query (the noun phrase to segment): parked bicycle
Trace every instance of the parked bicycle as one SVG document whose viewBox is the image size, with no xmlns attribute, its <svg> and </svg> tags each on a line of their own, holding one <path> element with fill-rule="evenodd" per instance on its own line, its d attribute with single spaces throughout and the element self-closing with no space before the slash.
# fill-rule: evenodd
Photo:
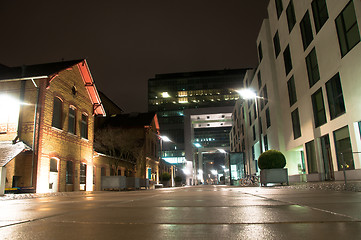
<svg viewBox="0 0 361 240">
<path fill-rule="evenodd" d="M 243 186 L 258 185 L 259 183 L 259 176 L 255 175 L 257 174 L 253 174 L 251 175 L 247 175 L 244 179 L 243 177 L 240 181 L 240 185 Z"/>
</svg>

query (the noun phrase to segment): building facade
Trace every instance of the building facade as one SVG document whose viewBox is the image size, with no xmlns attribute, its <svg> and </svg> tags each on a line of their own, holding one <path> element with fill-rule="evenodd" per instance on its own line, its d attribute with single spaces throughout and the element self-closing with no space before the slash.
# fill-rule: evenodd
<svg viewBox="0 0 361 240">
<path fill-rule="evenodd" d="M 239 103 L 234 109 L 234 134 L 230 134 L 232 151 L 245 151 L 248 173 L 253 173 L 258 170 L 256 160 L 260 153 L 268 149 L 278 149 L 286 155 L 288 169 L 291 181 L 301 181 L 342 180 L 344 168 L 348 179 L 361 179 L 361 164 L 360 160 L 361 144 L 360 132 L 361 122 L 360 100 L 361 88 L 361 71 L 358 66 L 361 61 L 360 27 L 361 15 L 361 2 L 352 0 L 271 0 L 268 7 L 269 19 L 264 19 L 257 41 L 259 65 L 253 72 L 249 71 L 244 80 L 246 88 L 251 88 L 257 95 L 256 101 L 248 100 Z"/>
<path fill-rule="evenodd" d="M 93 143 L 94 115 L 106 115 L 103 108 L 88 66 L 85 59 L 70 61 L 0 69 L 0 89 L 1 103 L 4 110 L 0 122 L 1 129 L 0 140 L 4 147 L 1 157 L 1 167 L 6 173 L 1 180 L 1 184 L 7 187 L 26 187 L 34 190 L 39 193 L 65 191 L 93 190 Z M 24 144 L 22 151 L 15 151 L 14 145 Z"/>
<path fill-rule="evenodd" d="M 197 139 L 205 144 L 221 144 L 223 138 L 219 141 L 210 135 L 214 136 L 217 135 L 223 137 L 225 128 L 228 134 L 231 128 L 225 125 L 223 130 L 220 125 L 213 129 L 214 122 L 211 127 L 210 119 L 206 119 L 208 126 L 202 127 L 197 127 L 203 124 L 200 121 L 201 116 L 197 113 L 191 112 L 186 113 L 187 110 L 194 110 L 206 114 L 201 118 L 211 118 L 209 114 L 217 115 L 217 112 L 206 110 L 209 108 L 219 108 L 233 106 L 236 101 L 239 97 L 235 90 L 242 87 L 241 81 L 247 69 L 226 69 L 224 70 L 163 74 L 159 74 L 148 81 L 148 110 L 157 112 L 162 133 L 171 139 L 174 143 L 168 143 L 163 146 L 163 154 L 162 158 L 171 163 L 180 165 L 188 168 L 189 175 L 192 170 L 195 177 L 197 171 L 194 167 L 194 156 L 195 148 L 192 144 Z M 194 121 L 185 121 L 186 119 L 190 120 L 192 117 L 187 115 L 191 113 L 193 117 L 199 117 Z M 223 109 L 218 113 L 230 114 Z M 187 180 L 188 185 L 190 181 L 188 175 Z M 227 141 L 226 147 L 229 147 L 229 142 Z M 192 127 L 193 122 L 195 127 Z M 196 182 L 192 181 L 193 185 Z"/>
</svg>

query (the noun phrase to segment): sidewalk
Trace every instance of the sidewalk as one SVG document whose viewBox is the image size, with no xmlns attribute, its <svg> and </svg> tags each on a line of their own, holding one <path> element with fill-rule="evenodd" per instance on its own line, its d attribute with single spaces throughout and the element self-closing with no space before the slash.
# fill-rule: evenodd
<svg viewBox="0 0 361 240">
<path fill-rule="evenodd" d="M 321 190 L 342 191 L 346 191 L 361 192 L 361 181 L 347 181 L 347 184 L 345 185 L 344 181 L 326 181 L 322 182 L 302 182 L 292 183 L 291 182 L 289 186 L 275 186 L 273 187 L 288 188 L 304 190 Z"/>
</svg>

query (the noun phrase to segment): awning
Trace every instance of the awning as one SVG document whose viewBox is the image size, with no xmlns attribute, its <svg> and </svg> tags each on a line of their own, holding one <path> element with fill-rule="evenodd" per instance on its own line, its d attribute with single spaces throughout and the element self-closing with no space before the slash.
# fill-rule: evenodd
<svg viewBox="0 0 361 240">
<path fill-rule="evenodd" d="M 24 151 L 27 150 L 31 150 L 31 148 L 22 142 L 18 142 L 14 144 L 13 143 L 12 141 L 0 141 L 0 167 L 3 167 L 19 154 Z"/>
</svg>

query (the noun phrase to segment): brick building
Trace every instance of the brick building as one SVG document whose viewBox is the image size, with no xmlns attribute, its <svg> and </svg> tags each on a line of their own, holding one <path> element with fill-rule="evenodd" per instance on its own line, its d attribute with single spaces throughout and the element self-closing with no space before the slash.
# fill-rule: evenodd
<svg viewBox="0 0 361 240">
<path fill-rule="evenodd" d="M 95 144 L 96 155 L 94 163 L 101 173 L 96 176 L 96 180 L 100 180 L 102 176 L 109 176 L 116 175 L 140 178 L 141 179 L 149 179 L 151 183 L 159 182 L 160 164 L 158 153 L 159 147 L 159 125 L 156 113 L 133 113 L 131 114 L 118 114 L 109 116 L 105 119 L 101 119 L 101 124 L 98 125 Z M 100 189 L 98 184 L 96 190 Z"/>
<path fill-rule="evenodd" d="M 0 118 L 0 146 L 2 150 L 0 154 L 0 195 L 5 187 L 29 187 L 38 192 L 74 191 L 83 190 L 93 190 L 93 159 L 94 115 L 106 115 L 102 105 L 86 60 L 77 60 L 18 67 L 8 67 L 1 65 L 0 70 L 0 104 L 3 111 Z"/>
</svg>

